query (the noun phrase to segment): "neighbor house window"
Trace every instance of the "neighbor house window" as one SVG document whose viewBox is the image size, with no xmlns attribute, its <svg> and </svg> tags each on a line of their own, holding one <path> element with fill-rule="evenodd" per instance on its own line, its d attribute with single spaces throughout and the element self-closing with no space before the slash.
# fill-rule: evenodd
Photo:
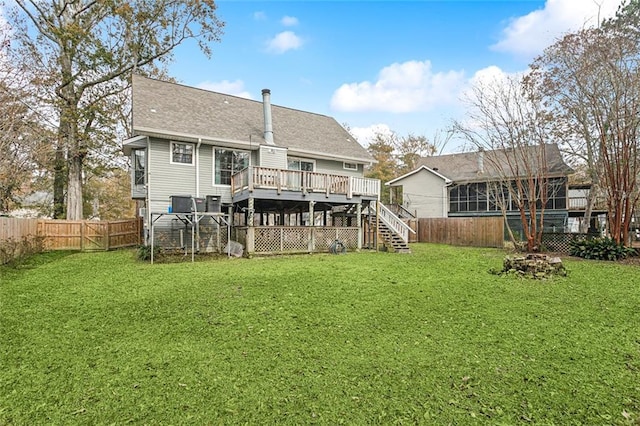
<svg viewBox="0 0 640 426">
<path fill-rule="evenodd" d="M 487 187 L 485 183 L 471 183 L 452 187 L 449 192 L 450 200 L 450 212 L 474 212 L 487 211 L 488 207 L 488 200 Z"/>
<path fill-rule="evenodd" d="M 214 184 L 219 185 L 230 185 L 232 175 L 248 167 L 249 166 L 250 156 L 249 152 L 225 149 L 214 148 Z"/>
<path fill-rule="evenodd" d="M 315 167 L 315 163 L 312 161 L 305 160 L 292 158 L 288 158 L 288 169 L 291 170 L 310 171 L 314 171 Z"/>
<path fill-rule="evenodd" d="M 144 185 L 145 181 L 145 177 L 146 153 L 145 149 L 137 149 L 133 151 L 134 184 L 137 185 Z"/>
<path fill-rule="evenodd" d="M 171 142 L 171 163 L 188 164 L 193 164 L 193 153 L 194 147 L 192 144 L 175 142 Z"/>
<path fill-rule="evenodd" d="M 351 170 L 356 171 L 358 170 L 358 166 L 357 163 L 343 162 L 343 168 L 346 170 Z"/>
<path fill-rule="evenodd" d="M 567 187 L 566 178 L 549 178 L 547 185 L 547 195 L 548 199 L 545 208 L 548 209 L 567 209 Z"/>
</svg>

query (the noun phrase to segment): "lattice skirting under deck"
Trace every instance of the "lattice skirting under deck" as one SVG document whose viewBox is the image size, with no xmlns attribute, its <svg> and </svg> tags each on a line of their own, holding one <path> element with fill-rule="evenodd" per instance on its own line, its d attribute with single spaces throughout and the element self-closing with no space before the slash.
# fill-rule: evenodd
<svg viewBox="0 0 640 426">
<path fill-rule="evenodd" d="M 342 242 L 347 248 L 353 250 L 358 248 L 358 228 L 313 227 L 280 227 L 272 226 L 270 227 L 255 227 L 254 249 L 256 254 L 280 253 L 319 252 L 328 252 L 331 244 L 336 240 Z"/>
</svg>

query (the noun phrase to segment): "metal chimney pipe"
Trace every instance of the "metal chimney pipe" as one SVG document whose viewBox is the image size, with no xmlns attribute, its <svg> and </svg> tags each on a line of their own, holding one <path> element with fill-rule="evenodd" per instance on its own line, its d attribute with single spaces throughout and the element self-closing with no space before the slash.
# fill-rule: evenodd
<svg viewBox="0 0 640 426">
<path fill-rule="evenodd" d="M 478 153 L 478 160 L 477 158 L 478 164 L 478 173 L 482 174 L 483 172 L 484 174 L 484 148 L 480 147 Z"/>
<path fill-rule="evenodd" d="M 270 95 L 270 89 L 263 89 L 262 92 L 263 99 L 264 121 L 264 137 L 266 144 L 270 145 L 274 145 L 273 135 L 272 120 L 271 110 Z"/>
</svg>

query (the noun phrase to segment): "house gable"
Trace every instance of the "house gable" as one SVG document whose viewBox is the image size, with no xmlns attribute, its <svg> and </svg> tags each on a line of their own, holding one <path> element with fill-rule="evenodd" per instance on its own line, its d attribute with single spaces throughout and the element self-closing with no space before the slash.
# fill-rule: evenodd
<svg viewBox="0 0 640 426">
<path fill-rule="evenodd" d="M 421 166 L 413 171 L 391 181 L 385 184 L 389 186 L 402 186 L 403 190 L 403 207 L 412 212 L 418 217 L 426 218 L 437 217 L 442 217 L 447 215 L 448 201 L 448 186 L 451 182 L 448 178 L 425 166 Z"/>
</svg>

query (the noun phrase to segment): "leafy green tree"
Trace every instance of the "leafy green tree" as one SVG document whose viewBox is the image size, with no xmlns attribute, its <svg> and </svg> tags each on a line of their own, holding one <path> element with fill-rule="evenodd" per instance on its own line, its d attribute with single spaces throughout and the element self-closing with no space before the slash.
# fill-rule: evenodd
<svg viewBox="0 0 640 426">
<path fill-rule="evenodd" d="M 213 0 L 164 0 L 125 2 L 117 0 L 17 0 L 7 15 L 12 26 L 11 58 L 30 80 L 32 90 L 39 98 L 39 108 L 55 119 L 57 133 L 54 164 L 54 217 L 62 217 L 66 188 L 66 218 L 80 220 L 83 216 L 83 185 L 87 165 L 103 156 L 111 157 L 115 151 L 121 115 L 123 94 L 128 86 L 132 72 L 151 73 L 163 70 L 172 58 L 175 48 L 191 40 L 195 41 L 205 55 L 211 55 L 210 44 L 219 40 L 224 24 L 216 17 L 216 6 Z"/>
<path fill-rule="evenodd" d="M 374 140 L 368 145 L 367 149 L 377 162 L 370 167 L 366 173 L 367 177 L 378 179 L 382 182 L 381 193 L 381 203 L 389 203 L 389 187 L 383 184 L 386 182 L 393 179 L 396 175 L 398 168 L 397 162 L 394 153 L 394 147 L 384 135 L 379 133 L 375 135 Z"/>
<path fill-rule="evenodd" d="M 30 191 L 34 179 L 37 175 L 36 171 L 45 163 L 50 153 L 48 139 L 51 135 L 39 123 L 37 115 L 30 109 L 25 101 L 29 95 L 24 86 L 20 75 L 7 63 L 2 63 L 0 83 L 0 153 L 0 209 L 0 213 L 6 213 L 21 206 L 21 199 Z"/>
<path fill-rule="evenodd" d="M 438 150 L 437 146 L 429 141 L 426 136 L 416 135 L 410 133 L 406 136 L 400 136 L 393 131 L 389 133 L 377 132 L 374 136 L 374 138 L 367 148 L 370 154 L 376 159 L 377 163 L 372 166 L 367 173 L 367 177 L 380 179 L 383 184 L 381 196 L 382 203 L 390 203 L 390 188 L 383 183 L 385 183 L 403 174 L 411 171 L 417 168 L 420 158 L 424 156 L 434 155 Z"/>
</svg>

